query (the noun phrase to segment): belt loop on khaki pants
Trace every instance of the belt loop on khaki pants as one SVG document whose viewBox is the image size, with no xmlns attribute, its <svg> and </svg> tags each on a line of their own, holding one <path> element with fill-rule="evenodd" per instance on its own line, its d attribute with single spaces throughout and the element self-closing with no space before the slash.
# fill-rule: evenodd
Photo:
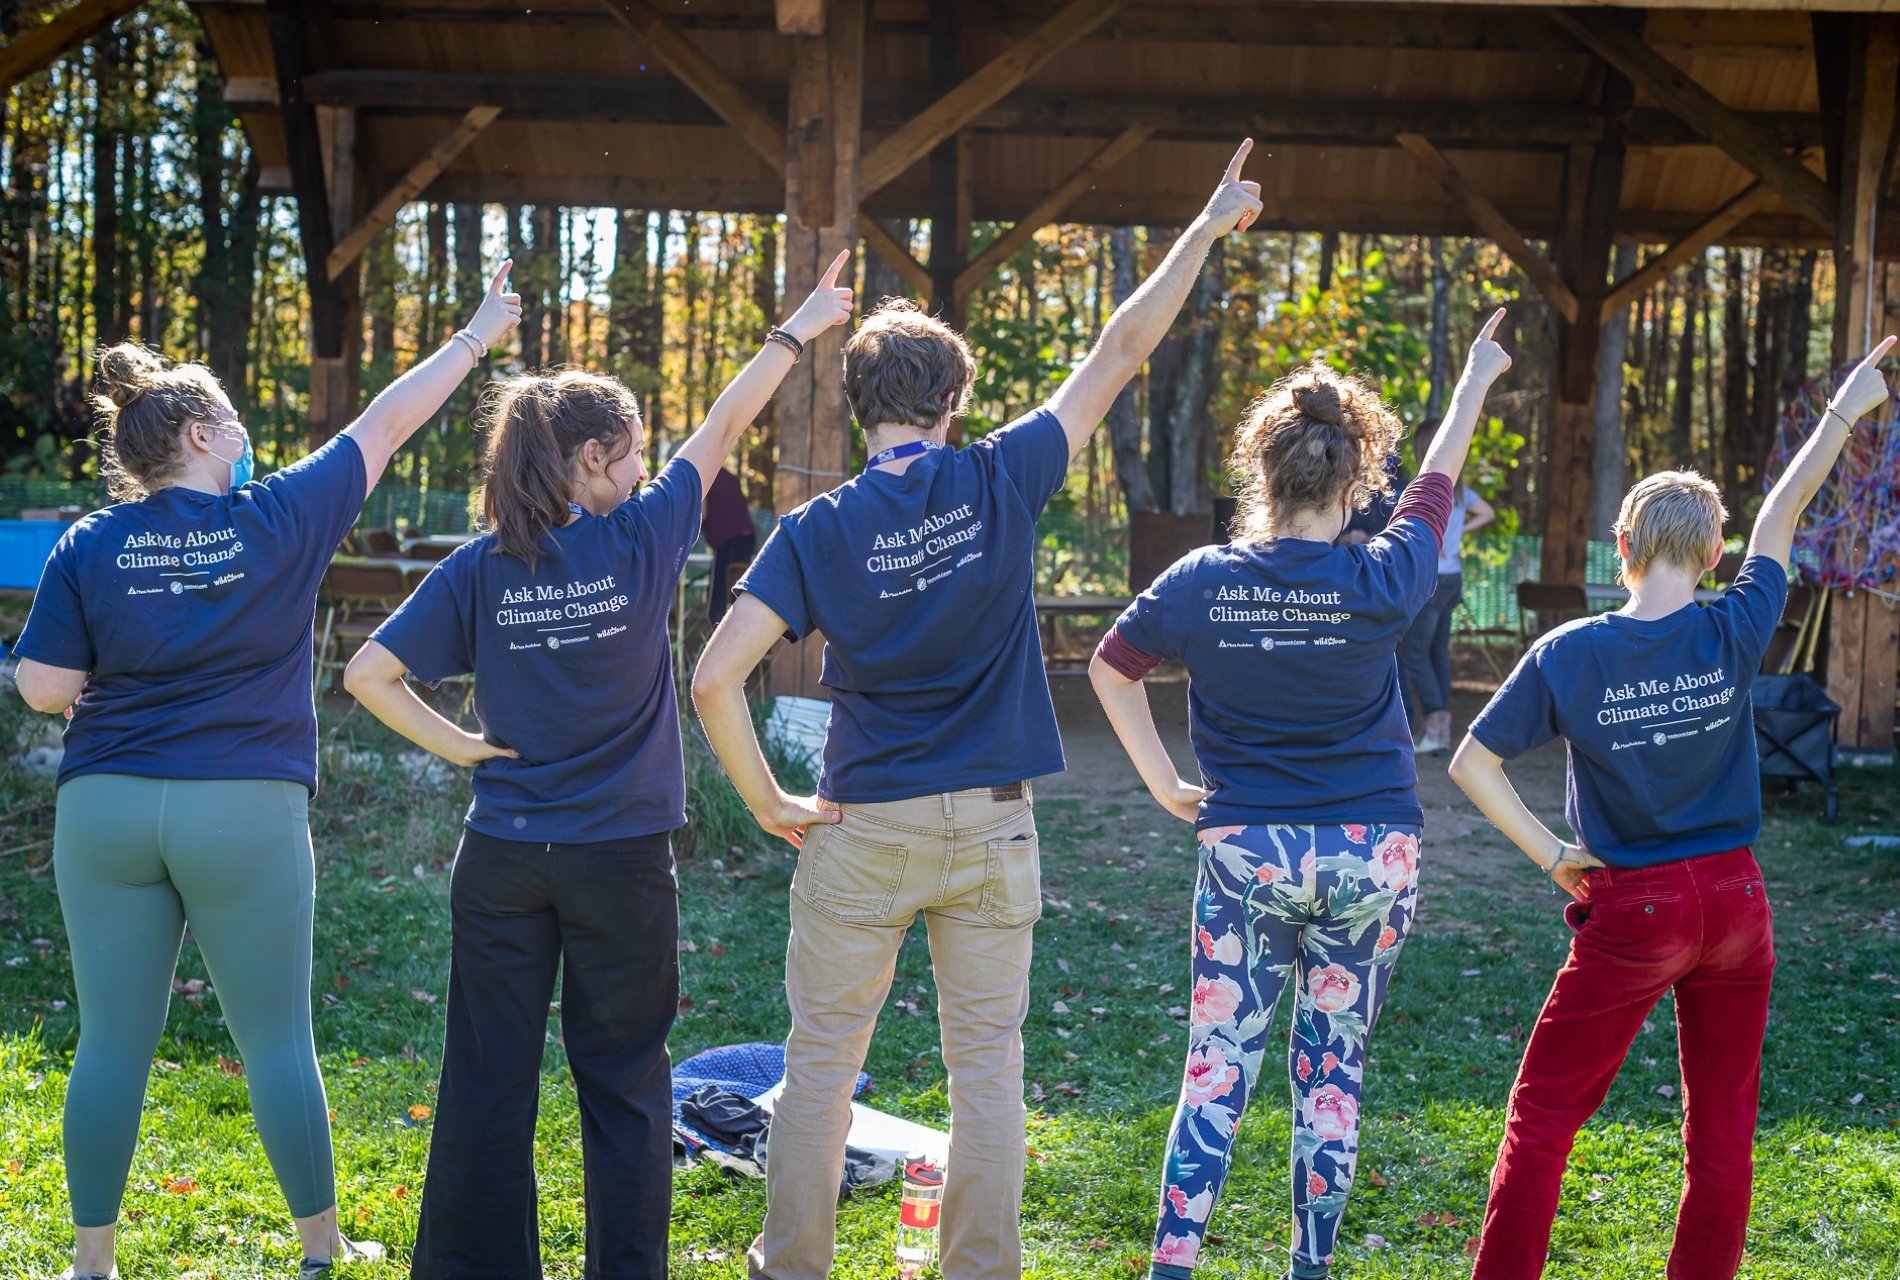
<svg viewBox="0 0 1900 1280">
<path fill-rule="evenodd" d="M 954 820 L 954 805 L 952 793 L 941 793 L 942 814 L 946 821 Z"/>
</svg>

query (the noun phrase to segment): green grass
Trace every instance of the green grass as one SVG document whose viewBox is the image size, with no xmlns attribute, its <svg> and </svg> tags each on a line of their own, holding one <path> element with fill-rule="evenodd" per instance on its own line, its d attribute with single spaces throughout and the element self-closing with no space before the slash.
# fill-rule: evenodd
<svg viewBox="0 0 1900 1280">
<path fill-rule="evenodd" d="M 1026 1271 L 1033 1276 L 1129 1276 L 1144 1266 L 1161 1153 L 1185 1037 L 1186 927 L 1192 846 L 1143 807 L 1040 802 L 1048 905 L 1039 932 L 1027 1042 L 1033 1151 L 1025 1203 Z M 1896 825 L 1894 775 L 1848 774 L 1839 829 L 1820 825 L 1817 796 L 1772 797 L 1759 850 L 1775 894 L 1782 956 L 1768 1045 L 1755 1207 L 1743 1275 L 1757 1278 L 1900 1277 L 1900 984 L 1900 914 L 1900 859 L 1845 850 L 1841 835 Z M 1347 1278 L 1463 1276 L 1516 1058 L 1566 940 L 1553 903 L 1525 865 L 1500 858 L 1481 875 L 1426 873 L 1426 905 L 1372 1048 L 1359 1188 L 1347 1216 L 1336 1271 Z M 314 812 L 321 867 L 316 948 L 319 1044 L 336 1118 L 340 1208 L 348 1231 L 406 1249 L 413 1239 L 430 1119 L 440 1038 L 447 953 L 446 872 L 466 793 L 460 784 L 420 788 L 404 764 L 361 756 L 334 760 Z M 231 1055 L 212 994 L 174 999 L 126 1202 L 120 1267 L 132 1278 L 288 1276 L 296 1252 L 281 1201 L 252 1131 L 243 1081 L 220 1064 Z M 51 787 L 9 772 L 0 787 L 0 1276 L 52 1276 L 68 1260 L 59 1110 L 77 1029 L 66 950 L 50 874 Z M 1679 1183 L 1678 1103 L 1658 1090 L 1676 1084 L 1673 1023 L 1665 1001 L 1575 1153 L 1549 1275 L 1629 1280 L 1661 1275 Z M 683 866 L 683 988 L 692 1001 L 673 1038 L 676 1058 L 716 1044 L 783 1035 L 781 980 L 790 858 L 720 818 Z M 1277 1276 L 1287 1238 L 1285 1094 L 1272 1074 L 1249 1117 L 1203 1269 L 1209 1277 Z M 880 1107 L 933 1123 L 948 1115 L 922 929 L 903 948 L 895 986 L 868 1063 Z M 763 1186 L 699 1166 L 676 1177 L 673 1262 L 680 1276 L 737 1278 L 763 1210 Z M 582 1229 L 577 1121 L 558 1046 L 549 1042 L 540 1135 L 544 1244 L 550 1277 L 578 1276 Z M 889 1188 L 854 1197 L 840 1212 L 840 1276 L 887 1276 L 896 1199 Z M 361 753 L 391 750 L 383 733 L 359 714 L 331 726 L 332 741 Z M 179 978 L 206 976 L 188 945 Z"/>
</svg>

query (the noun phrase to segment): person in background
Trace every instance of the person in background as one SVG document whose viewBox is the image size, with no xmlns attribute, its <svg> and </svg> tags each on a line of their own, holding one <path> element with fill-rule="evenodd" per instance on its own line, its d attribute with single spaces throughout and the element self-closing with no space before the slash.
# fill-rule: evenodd
<svg viewBox="0 0 1900 1280">
<path fill-rule="evenodd" d="M 1150 1280 L 1189 1280 L 1227 1176 L 1240 1120 L 1259 1078 L 1277 1002 L 1291 983 L 1295 1004 L 1288 1061 L 1293 1103 L 1291 1278 L 1325 1280 L 1354 1178 L 1367 1045 L 1416 911 L 1422 818 L 1413 751 L 1394 660 L 1400 638 L 1431 595 L 1452 495 L 1486 393 L 1511 360 L 1493 340 L 1501 309 L 1479 331 L 1443 422 L 1386 527 L 1363 545 L 1336 545 L 1350 511 L 1392 483 L 1387 465 L 1404 428 L 1369 385 L 1317 361 L 1279 380 L 1256 400 L 1236 433 L 1232 463 L 1242 476 L 1239 538 L 1185 555 L 1129 606 L 1098 648 L 1089 675 L 1114 729 L 1155 799 L 1173 816 L 1196 825 L 1199 853 L 1189 956 L 1193 995 L 1184 1079 L 1167 1145 Z M 1142 681 L 1163 659 L 1183 662 L 1189 675 L 1189 726 L 1202 784 L 1183 781 L 1158 734 Z"/>
<path fill-rule="evenodd" d="M 678 896 L 670 834 L 685 824 L 685 782 L 667 617 L 708 489 L 806 344 L 851 316 L 852 292 L 835 284 L 850 255 L 840 253 L 812 294 L 748 363 L 655 478 L 646 483 L 642 425 L 633 396 L 618 380 L 573 370 L 505 379 L 489 402 L 480 502 L 488 531 L 446 558 L 350 662 L 345 685 L 379 719 L 430 752 L 473 771 L 473 797 L 451 879 L 452 943 L 446 1039 L 412 1272 L 416 1280 L 540 1277 L 534 1135 L 550 999 L 560 972 L 562 1035 L 581 1113 L 588 1280 L 659 1280 L 666 1275 L 672 1160 L 670 1064 L 665 1043 L 678 1007 Z M 469 734 L 428 707 L 403 680 L 408 673 L 429 684 L 472 672 L 480 733 Z"/>
<path fill-rule="evenodd" d="M 1388 526 L 1408 480 L 1396 451 L 1385 459 L 1383 470 L 1389 478 L 1389 487 L 1369 496 L 1363 508 L 1355 506 L 1350 512 L 1345 525 L 1335 539 L 1335 546 L 1364 545 Z"/>
<path fill-rule="evenodd" d="M 715 554 L 708 592 L 708 613 L 710 622 L 715 628 L 729 607 L 731 595 L 731 571 L 749 564 L 757 548 L 756 532 L 752 523 L 750 511 L 738 480 L 729 470 L 721 468 L 714 477 L 706 499 L 701 533 Z"/>
<path fill-rule="evenodd" d="M 791 1019 L 784 1090 L 773 1111 L 764 1229 L 747 1256 L 749 1274 L 780 1280 L 825 1280 L 833 1263 L 838 1192 L 853 1089 L 903 941 L 920 909 L 928 927 L 953 1122 L 942 1211 L 942 1273 L 957 1280 L 1019 1280 L 1025 1131 L 1021 1027 L 1028 1005 L 1033 926 L 1040 914 L 1039 857 L 1029 780 L 1064 768 L 1040 646 L 1032 587 L 1036 520 L 1120 392 L 1166 334 L 1216 239 L 1249 224 L 1261 208 L 1257 185 L 1239 180 L 1251 141 L 1242 145 L 1200 216 L 1177 238 L 1160 266 L 1111 316 L 1093 348 L 1043 407 L 961 449 L 945 445 L 949 424 L 966 409 L 977 368 L 963 337 L 906 301 L 886 300 L 845 345 L 845 393 L 870 453 L 866 472 L 784 516 L 740 584 L 740 596 L 699 660 L 692 692 L 710 743 L 761 827 L 801 847 L 792 883 L 785 986 Z M 788 797 L 764 761 L 745 696 L 746 678 L 783 634 L 799 639 L 816 630 L 826 637 L 822 678 L 832 698 L 817 797 Z"/>
<path fill-rule="evenodd" d="M 1474 1269 L 1475 1280 L 1531 1280 L 1543 1274 L 1563 1173 L 1578 1130 L 1602 1103 L 1632 1043 L 1665 991 L 1674 992 L 1684 1107 L 1685 1178 L 1666 1275 L 1672 1280 L 1733 1280 L 1742 1257 L 1752 1194 L 1752 1152 L 1775 951 L 1771 908 L 1752 845 L 1761 824 L 1760 781 L 1749 689 L 1786 603 L 1788 562 L 1796 522 L 1823 483 L 1858 419 L 1882 406 L 1890 393 L 1878 365 L 1896 343 L 1889 336 L 1856 367 L 1830 401 L 1822 422 L 1769 492 L 1757 517 L 1744 564 L 1722 599 L 1704 608 L 1695 603 L 1696 584 L 1721 556 L 1724 509 L 1716 486 L 1694 472 L 1663 472 L 1641 480 L 1626 494 L 1614 529 L 1630 600 L 1622 610 L 1561 625 L 1534 644 L 1473 724 L 1452 762 L 1451 775 L 1488 819 L 1572 898 L 1563 913 L 1575 936 L 1528 1041 L 1510 1097 Z M 1526 807 L 1501 764 L 1556 738 L 1567 746 L 1566 817 L 1575 841 L 1562 840 Z"/>
<path fill-rule="evenodd" d="M 1460 484 L 1455 495 L 1437 565 L 1437 584 L 1431 597 L 1401 641 L 1399 653 L 1402 682 L 1424 731 L 1415 744 L 1416 752 L 1436 754 L 1451 748 L 1451 694 L 1450 641 L 1454 611 L 1462 599 L 1462 539 L 1489 525 L 1496 516 L 1491 506 L 1467 484 Z"/>
<path fill-rule="evenodd" d="M 254 481 L 251 439 L 214 374 L 200 364 L 171 365 L 144 348 L 123 344 L 100 353 L 102 468 L 116 503 L 75 523 L 54 547 L 19 644 L 18 690 L 37 711 L 71 713 L 58 784 L 53 860 L 73 961 L 81 1030 L 65 1102 L 65 1159 L 77 1240 L 72 1277 L 95 1280 L 112 1274 L 116 1223 L 137 1138 L 145 1086 L 163 1029 L 182 936 L 190 928 L 240 1056 L 260 1137 L 296 1223 L 306 1278 L 339 1260 L 381 1254 L 338 1234 L 328 1105 L 314 1049 L 310 996 L 315 868 L 306 807 L 317 786 L 317 728 L 312 671 L 315 604 L 321 578 L 387 462 L 520 319 L 519 295 L 502 291 L 510 265 L 504 263 L 468 326 L 382 392 L 348 429 L 301 461 Z"/>
</svg>

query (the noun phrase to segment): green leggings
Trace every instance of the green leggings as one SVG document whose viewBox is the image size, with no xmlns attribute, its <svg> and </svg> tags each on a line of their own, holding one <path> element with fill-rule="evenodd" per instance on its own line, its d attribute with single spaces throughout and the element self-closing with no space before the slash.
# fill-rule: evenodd
<svg viewBox="0 0 1900 1280">
<path fill-rule="evenodd" d="M 314 874 L 305 787 L 291 782 L 255 780 L 173 780 L 98 773 L 73 779 L 58 790 L 54 866 L 71 952 L 82 1028 L 63 1112 L 65 1153 L 74 1224 L 84 1228 L 115 1223 L 136 1143 L 148 1075 L 165 1025 L 176 962 L 187 921 L 207 966 L 223 1018 L 240 1052 L 259 1135 L 295 1218 L 323 1213 L 336 1203 L 327 1101 L 315 1054 L 310 999 Z"/>
</svg>

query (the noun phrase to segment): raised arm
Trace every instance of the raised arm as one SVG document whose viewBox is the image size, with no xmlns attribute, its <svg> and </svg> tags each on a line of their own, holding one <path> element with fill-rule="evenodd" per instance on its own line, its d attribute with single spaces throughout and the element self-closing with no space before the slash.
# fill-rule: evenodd
<svg viewBox="0 0 1900 1280">
<path fill-rule="evenodd" d="M 799 846 L 806 827 L 815 823 L 836 823 L 841 815 L 835 810 L 820 809 L 817 797 L 791 797 L 783 791 L 763 755 L 745 695 L 745 681 L 787 627 L 782 618 L 752 594 L 740 594 L 702 654 L 692 680 L 692 699 L 711 747 L 751 813 L 764 830 Z"/>
<path fill-rule="evenodd" d="M 1889 335 L 1860 362 L 1831 399 L 1817 430 L 1806 440 L 1786 470 L 1772 487 L 1758 514 L 1749 543 L 1749 555 L 1766 555 L 1785 567 L 1789 558 L 1796 524 L 1832 468 L 1856 421 L 1886 403 L 1888 387 L 1877 366 L 1894 346 L 1897 338 Z"/>
<path fill-rule="evenodd" d="M 442 405 L 472 370 L 479 366 L 482 355 L 469 340 L 457 335 L 383 390 L 346 430 L 363 454 L 368 486 L 372 490 L 390 458 Z M 495 272 L 486 295 L 465 330 L 484 348 L 491 348 L 520 323 L 521 302 L 518 294 L 503 291 L 513 262 L 508 260 Z"/>
<path fill-rule="evenodd" d="M 693 464 L 702 479 L 702 498 L 709 492 L 713 479 L 744 432 L 751 426 L 798 358 L 789 348 L 776 341 L 768 341 L 713 403 L 700 426 L 675 454 Z M 850 320 L 853 303 L 852 289 L 836 285 L 840 274 L 851 257 L 847 250 L 836 257 L 810 295 L 781 327 L 802 343 L 810 343 L 827 330 Z"/>
<path fill-rule="evenodd" d="M 1246 229 L 1262 209 L 1258 183 L 1239 179 L 1240 171 L 1254 143 L 1247 138 L 1236 153 L 1204 210 L 1174 243 L 1158 269 L 1113 313 L 1087 357 L 1056 391 L 1048 406 L 1065 428 L 1072 457 L 1078 453 L 1104 419 L 1112 403 L 1161 341 L 1186 299 L 1214 242 L 1231 231 Z"/>
<path fill-rule="evenodd" d="M 1491 316 L 1475 339 L 1458 382 L 1454 388 L 1445 418 L 1434 435 L 1420 464 L 1420 472 L 1443 474 L 1456 483 L 1467 458 L 1474 430 L 1488 390 L 1498 377 L 1511 367 L 1511 358 L 1492 338 L 1506 312 L 1502 307 Z"/>
</svg>

